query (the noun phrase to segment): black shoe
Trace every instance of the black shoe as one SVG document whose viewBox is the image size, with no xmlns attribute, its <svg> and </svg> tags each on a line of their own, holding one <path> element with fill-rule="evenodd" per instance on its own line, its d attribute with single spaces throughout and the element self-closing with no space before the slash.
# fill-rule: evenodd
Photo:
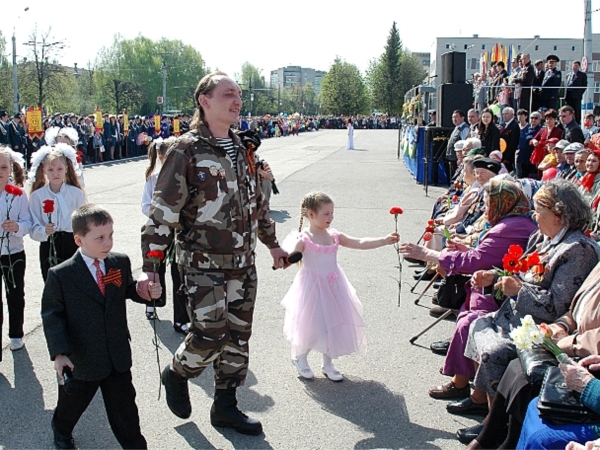
<svg viewBox="0 0 600 450">
<path fill-rule="evenodd" d="M 488 411 L 488 406 L 487 402 L 479 404 L 480 403 L 474 403 L 470 397 L 464 399 L 456 402 L 451 402 L 446 405 L 446 408 L 449 413 L 460 415 L 487 415 Z"/>
<path fill-rule="evenodd" d="M 450 343 L 450 340 L 443 340 L 439 341 L 436 341 L 430 344 L 430 348 L 433 353 L 442 355 L 446 355 L 448 351 Z"/>
<path fill-rule="evenodd" d="M 187 323 L 182 324 L 180 323 L 174 323 L 173 327 L 175 331 L 182 334 L 187 335 L 189 331 L 189 327 L 188 327 Z"/>
<path fill-rule="evenodd" d="M 438 290 L 441 286 L 441 282 L 434 282 L 432 286 L 433 289 Z"/>
<path fill-rule="evenodd" d="M 417 264 L 423 266 L 424 266 L 427 264 L 423 261 L 419 260 L 408 257 L 404 257 L 404 261 L 405 261 L 412 264 Z"/>
<path fill-rule="evenodd" d="M 60 449 L 76 449 L 75 443 L 72 435 L 66 436 L 62 434 L 55 429 L 54 421 L 52 419 L 51 423 L 51 427 L 53 431 L 54 440 L 54 444 L 55 448 Z"/>
<path fill-rule="evenodd" d="M 413 275 L 414 280 L 428 281 L 432 280 L 435 277 L 436 273 L 435 271 L 430 271 L 432 272 L 426 271 L 427 272 L 423 274 L 421 273 Z"/>
<path fill-rule="evenodd" d="M 476 439 L 483 429 L 485 424 L 481 423 L 474 426 L 458 430 L 456 435 L 457 435 L 458 440 L 462 443 L 467 445 L 471 443 L 475 439 Z"/>
<path fill-rule="evenodd" d="M 429 314 L 431 317 L 438 318 L 445 314 L 450 309 L 442 307 L 438 305 L 433 307 L 429 309 Z M 455 320 L 455 315 L 454 313 L 447 316 L 448 321 L 449 320 Z"/>
<path fill-rule="evenodd" d="M 262 433 L 262 425 L 258 420 L 250 418 L 245 414 L 240 411 L 237 407 L 236 388 L 230 388 L 228 389 L 215 389 L 214 401 L 210 411 L 210 416 L 211 424 L 215 427 L 222 427 L 231 428 L 240 433 L 250 435 L 257 435 Z"/>
<path fill-rule="evenodd" d="M 162 384 L 165 386 L 166 398 L 169 409 L 177 416 L 183 419 L 186 419 L 190 417 L 192 409 L 189 394 L 187 378 L 183 377 L 166 366 L 162 373 Z"/>
</svg>

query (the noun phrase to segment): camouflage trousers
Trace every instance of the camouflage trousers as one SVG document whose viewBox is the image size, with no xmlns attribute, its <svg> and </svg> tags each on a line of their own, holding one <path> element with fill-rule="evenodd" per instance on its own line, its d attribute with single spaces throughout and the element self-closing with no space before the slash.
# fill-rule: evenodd
<svg viewBox="0 0 600 450">
<path fill-rule="evenodd" d="M 255 265 L 244 269 L 223 271 L 203 270 L 180 266 L 184 288 L 188 299 L 187 307 L 191 322 L 190 331 L 174 355 L 173 366 L 176 372 L 188 378 L 198 377 L 209 364 L 213 364 L 215 375 L 215 388 L 220 389 L 232 388 L 242 385 L 247 375 L 249 358 L 249 340 L 251 335 L 253 315 L 257 288 L 257 277 Z"/>
</svg>

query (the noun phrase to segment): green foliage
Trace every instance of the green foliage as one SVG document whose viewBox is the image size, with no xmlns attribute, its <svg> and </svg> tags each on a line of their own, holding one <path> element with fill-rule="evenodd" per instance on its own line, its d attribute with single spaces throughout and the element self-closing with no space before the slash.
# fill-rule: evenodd
<svg viewBox="0 0 600 450">
<path fill-rule="evenodd" d="M 248 62 L 245 62 L 242 66 L 241 72 L 234 75 L 234 77 L 242 89 L 242 99 L 244 103 L 243 109 L 244 115 L 248 114 L 255 115 L 276 114 L 277 107 L 277 102 L 275 96 L 275 91 L 270 89 L 267 85 L 265 78 L 261 75 L 260 70 Z"/>
<path fill-rule="evenodd" d="M 208 72 L 201 54 L 190 45 L 184 45 L 180 40 L 170 40 L 163 38 L 157 42 L 140 35 L 129 41 L 116 34 L 110 47 L 101 49 L 95 63 L 95 84 L 97 91 L 96 99 L 102 110 L 116 112 L 118 107 L 120 112 L 126 107 L 131 111 L 138 111 L 145 114 L 161 110 L 162 106 L 156 104 L 156 98 L 163 95 L 163 63 L 167 73 L 167 108 L 190 112 L 194 110 L 193 93 L 200 78 Z"/>
<path fill-rule="evenodd" d="M 323 114 L 340 114 L 349 115 L 366 113 L 368 110 L 368 100 L 367 91 L 362 77 L 357 67 L 336 57 L 328 72 L 323 78 L 321 86 L 321 102 Z"/>
<path fill-rule="evenodd" d="M 4 109 L 10 112 L 13 112 L 12 103 L 13 99 L 12 78 L 12 66 L 9 64 L 6 53 L 6 41 L 0 29 L 0 109 Z"/>
<path fill-rule="evenodd" d="M 372 103 L 372 108 L 384 111 L 390 114 L 401 114 L 405 93 L 415 85 L 420 84 L 427 74 L 417 59 L 407 50 L 403 48 L 395 21 L 393 22 L 384 51 L 379 57 L 370 61 L 367 71 L 367 81 Z"/>
</svg>

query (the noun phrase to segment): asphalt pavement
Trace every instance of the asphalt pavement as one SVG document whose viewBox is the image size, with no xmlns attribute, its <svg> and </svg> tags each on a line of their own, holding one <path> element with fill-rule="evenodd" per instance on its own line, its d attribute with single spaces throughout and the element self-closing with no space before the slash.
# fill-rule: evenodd
<svg viewBox="0 0 600 450">
<path fill-rule="evenodd" d="M 263 449 L 339 449 L 362 448 L 458 449 L 463 447 L 455 438 L 456 429 L 474 425 L 477 417 L 452 416 L 445 411 L 445 401 L 433 400 L 426 394 L 429 387 L 448 381 L 438 371 L 444 359 L 428 351 L 429 343 L 452 335 L 453 323 L 444 320 L 411 345 L 409 339 L 435 320 L 427 314 L 432 301 L 428 292 L 416 306 L 416 294 L 411 293 L 413 267 L 404 263 L 402 293 L 398 306 L 398 261 L 393 247 L 363 251 L 340 248 L 337 259 L 362 300 L 367 327 L 368 349 L 367 354 L 340 358 L 335 364 L 346 378 L 340 384 L 328 380 L 320 372 L 320 355 L 310 353 L 309 361 L 317 377 L 313 380 L 300 379 L 290 361 L 290 350 L 282 332 L 284 311 L 280 304 L 298 268 L 274 271 L 267 248 L 260 245 L 257 251 L 259 285 L 250 355 L 250 371 L 245 386 L 237 390 L 241 410 L 263 422 L 263 436 L 244 436 L 233 431 L 212 428 L 208 417 L 213 393 L 212 367 L 189 383 L 193 410 L 190 420 L 181 420 L 169 412 L 163 393 L 159 397 L 159 372 L 151 323 L 146 320 L 143 306 L 131 302 L 128 308 L 129 328 L 132 336 L 133 372 L 142 430 L 151 449 L 223 449 L 240 448 Z M 394 219 L 388 212 L 391 206 L 401 206 L 405 212 L 398 218 L 402 241 L 417 241 L 424 228 L 436 196 L 443 190 L 430 187 L 429 198 L 397 157 L 397 130 L 355 130 L 355 150 L 345 150 L 346 130 L 326 130 L 293 137 L 266 139 L 258 152 L 273 169 L 281 194 L 271 197 L 271 213 L 281 240 L 298 225 L 301 199 L 309 191 L 322 190 L 335 199 L 335 228 L 355 237 L 382 236 L 394 230 Z M 43 285 L 38 262 L 38 244 L 26 238 L 27 267 L 26 284 L 25 349 L 13 353 L 8 348 L 6 305 L 0 378 L 0 448 L 52 448 L 50 421 L 57 396 L 56 377 L 47 352 L 39 311 Z M 85 168 L 85 179 L 88 201 L 106 206 L 115 219 L 115 250 L 130 255 L 136 277 L 141 269 L 140 229 L 144 222 L 140 206 L 146 160 L 121 161 Z M 73 432 L 79 448 L 118 448 L 98 394 Z M 160 366 L 166 365 L 184 337 L 172 329 L 172 306 L 160 310 L 156 329 L 160 346 Z"/>
</svg>

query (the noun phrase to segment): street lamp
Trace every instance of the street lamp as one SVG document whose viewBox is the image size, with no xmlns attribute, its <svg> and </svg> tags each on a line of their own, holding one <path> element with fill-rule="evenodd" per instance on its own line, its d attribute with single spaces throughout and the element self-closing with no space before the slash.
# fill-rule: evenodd
<svg viewBox="0 0 600 450">
<path fill-rule="evenodd" d="M 17 63 L 16 46 L 16 25 L 13 29 L 12 44 L 12 52 L 13 74 L 12 72 L 13 80 L 13 113 L 15 114 L 20 111 L 18 87 Z M 28 11 L 30 7 L 25 7 L 24 12 Z M 21 17 L 19 16 L 17 19 Z"/>
</svg>

